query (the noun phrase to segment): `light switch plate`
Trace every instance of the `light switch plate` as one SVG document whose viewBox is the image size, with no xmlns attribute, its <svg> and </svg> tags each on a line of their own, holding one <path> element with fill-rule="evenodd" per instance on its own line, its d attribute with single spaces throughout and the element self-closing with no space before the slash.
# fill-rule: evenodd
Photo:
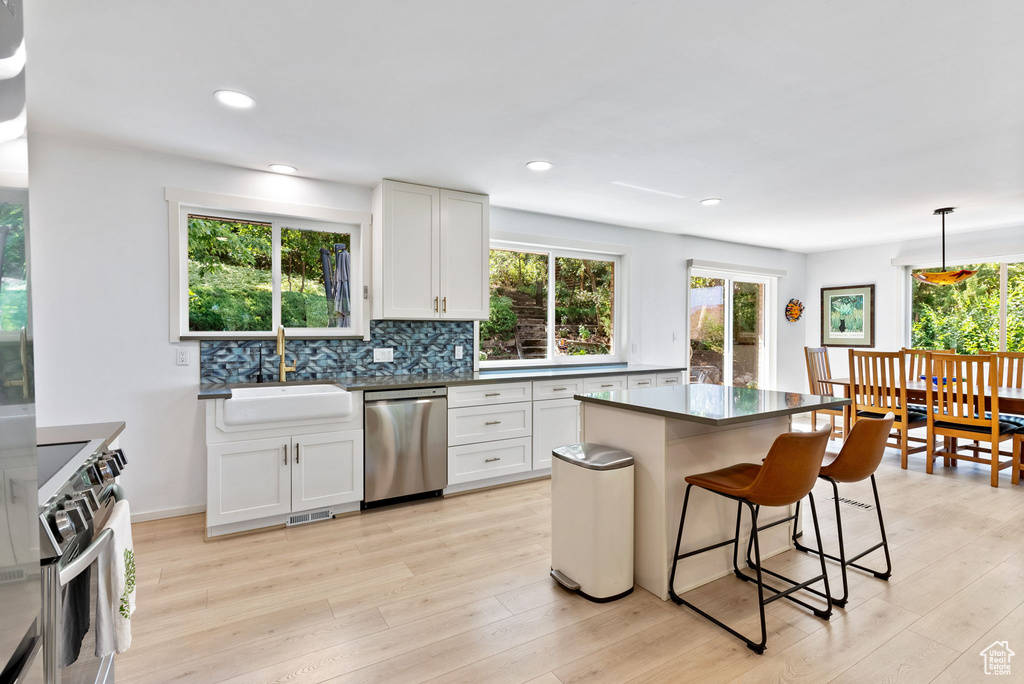
<svg viewBox="0 0 1024 684">
<path fill-rule="evenodd" d="M 393 348 L 375 348 L 373 354 L 373 362 L 393 362 Z"/>
<path fill-rule="evenodd" d="M 463 345 L 455 345 L 455 360 L 459 360 L 463 359 Z"/>
</svg>

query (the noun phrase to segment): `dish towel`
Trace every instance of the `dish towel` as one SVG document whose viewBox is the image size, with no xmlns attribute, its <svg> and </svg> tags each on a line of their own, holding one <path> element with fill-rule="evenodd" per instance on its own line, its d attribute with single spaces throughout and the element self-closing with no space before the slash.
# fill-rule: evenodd
<svg viewBox="0 0 1024 684">
<path fill-rule="evenodd" d="M 98 570 L 98 593 L 96 615 L 96 656 L 103 657 L 115 652 L 122 653 L 131 646 L 131 617 L 135 609 L 136 596 L 135 563 L 131 532 L 129 503 L 123 499 L 115 504 L 104 528 L 113 530 L 113 538 L 99 557 Z"/>
<path fill-rule="evenodd" d="M 85 634 L 90 630 L 90 599 L 91 575 L 92 567 L 88 566 L 76 577 L 69 582 L 63 589 L 62 643 L 60 649 L 60 667 L 68 667 L 77 661 Z"/>
</svg>

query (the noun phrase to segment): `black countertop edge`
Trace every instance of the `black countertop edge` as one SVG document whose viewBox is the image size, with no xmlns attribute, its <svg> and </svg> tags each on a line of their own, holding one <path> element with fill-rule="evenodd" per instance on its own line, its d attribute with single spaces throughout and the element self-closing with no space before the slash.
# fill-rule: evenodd
<svg viewBox="0 0 1024 684">
<path fill-rule="evenodd" d="M 850 399 L 836 398 L 836 402 L 830 402 L 826 405 L 814 407 L 798 407 L 773 410 L 745 416 L 739 416 L 717 419 L 677 412 L 612 400 L 586 394 L 574 395 L 575 400 L 603 405 L 624 410 L 644 413 L 672 419 L 719 427 L 739 424 L 771 418 L 810 412 L 830 408 L 838 408 L 853 403 Z"/>
<path fill-rule="evenodd" d="M 464 373 L 443 373 L 419 375 L 358 376 L 288 382 L 250 383 L 208 383 L 200 385 L 198 400 L 231 398 L 233 388 L 293 385 L 332 384 L 350 391 L 389 389 L 405 389 L 443 385 L 448 386 L 527 381 L 573 377 L 593 377 L 609 375 L 684 372 L 687 367 L 644 364 L 632 364 L 627 366 L 591 367 L 584 369 L 571 368 L 540 368 L 518 371 L 509 369 Z"/>
<path fill-rule="evenodd" d="M 103 440 L 102 448 L 108 446 L 125 430 L 126 422 L 116 422 L 94 423 L 70 425 L 37 427 L 37 444 L 41 445 L 52 444 L 61 444 L 75 442 L 89 442 L 95 440 Z"/>
</svg>

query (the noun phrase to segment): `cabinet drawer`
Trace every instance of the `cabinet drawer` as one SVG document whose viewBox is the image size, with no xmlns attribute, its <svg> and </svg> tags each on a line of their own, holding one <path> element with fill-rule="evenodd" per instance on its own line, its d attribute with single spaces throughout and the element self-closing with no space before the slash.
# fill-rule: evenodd
<svg viewBox="0 0 1024 684">
<path fill-rule="evenodd" d="M 657 386 L 677 386 L 683 384 L 682 372 L 674 372 L 672 373 L 661 373 L 657 374 Z"/>
<path fill-rule="evenodd" d="M 616 375 L 614 376 L 607 376 L 588 378 L 584 380 L 584 393 L 625 389 L 627 376 L 623 375 Z"/>
<path fill-rule="evenodd" d="M 582 378 L 573 378 L 575 379 L 535 381 L 533 384 L 533 401 L 554 399 L 571 398 L 575 395 L 583 392 L 584 382 Z"/>
<path fill-rule="evenodd" d="M 522 472 L 531 471 L 531 439 L 528 437 L 501 441 L 450 447 L 448 451 L 448 484 L 452 485 Z"/>
<path fill-rule="evenodd" d="M 495 407 L 487 406 L 464 407 L 448 409 L 448 442 L 449 446 L 531 436 L 532 421 L 531 402 L 520 402 Z"/>
<path fill-rule="evenodd" d="M 628 376 L 628 389 L 640 389 L 654 387 L 657 385 L 657 376 L 654 374 L 643 374 L 641 375 L 632 375 Z"/>
<path fill-rule="evenodd" d="M 528 401 L 532 398 L 532 382 L 520 382 L 518 383 L 502 383 L 452 386 L 448 388 L 448 408 L 468 406 L 483 406 Z"/>
</svg>

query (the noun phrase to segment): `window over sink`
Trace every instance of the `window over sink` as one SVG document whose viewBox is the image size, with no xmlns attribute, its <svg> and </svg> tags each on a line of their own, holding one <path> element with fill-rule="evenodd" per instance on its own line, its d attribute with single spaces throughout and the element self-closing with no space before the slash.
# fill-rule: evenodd
<svg viewBox="0 0 1024 684">
<path fill-rule="evenodd" d="M 364 305 L 364 283 L 368 260 L 362 236 L 368 235 L 369 215 L 343 211 L 168 190 L 172 216 L 171 295 L 172 339 L 228 338 L 232 339 L 269 338 L 281 326 L 296 336 L 351 337 L 368 335 L 368 307 Z"/>
</svg>

